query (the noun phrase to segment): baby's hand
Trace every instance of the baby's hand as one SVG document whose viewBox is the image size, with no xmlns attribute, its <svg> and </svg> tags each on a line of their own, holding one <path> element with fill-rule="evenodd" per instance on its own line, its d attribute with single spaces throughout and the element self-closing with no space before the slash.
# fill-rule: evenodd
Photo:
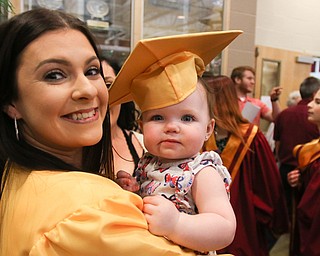
<svg viewBox="0 0 320 256">
<path fill-rule="evenodd" d="M 154 196 L 148 196 L 143 198 L 144 205 L 143 210 L 145 216 L 148 223 L 149 229 L 150 232 L 156 235 L 163 236 L 167 236 L 172 233 L 179 219 L 180 214 L 178 210 L 172 202 L 165 198 L 159 195 Z"/>
<path fill-rule="evenodd" d="M 121 170 L 117 172 L 116 177 L 116 183 L 122 187 L 124 189 L 131 192 L 136 192 L 138 191 L 140 187 L 138 183 L 134 177 L 128 173 L 124 171 Z"/>
</svg>

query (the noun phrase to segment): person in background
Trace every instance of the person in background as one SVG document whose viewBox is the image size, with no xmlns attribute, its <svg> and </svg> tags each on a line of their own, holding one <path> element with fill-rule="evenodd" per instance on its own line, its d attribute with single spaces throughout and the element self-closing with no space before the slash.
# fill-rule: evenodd
<svg viewBox="0 0 320 256">
<path fill-rule="evenodd" d="M 267 140 L 273 153 L 276 154 L 275 149 L 275 142 L 273 136 L 274 138 L 274 122 L 271 122 L 269 125 L 267 130 L 265 134 Z M 296 106 L 301 99 L 301 96 L 299 91 L 297 90 L 295 91 L 293 91 L 289 94 L 287 102 L 287 107 L 289 107 Z"/>
<path fill-rule="evenodd" d="M 287 181 L 287 174 L 297 167 L 297 159 L 292 155 L 292 151 L 295 146 L 299 144 L 303 144 L 312 140 L 313 139 L 318 138 L 319 134 L 317 127 L 315 124 L 308 121 L 308 112 L 307 105 L 312 99 L 315 93 L 320 87 L 320 81 L 314 77 L 308 77 L 303 80 L 300 86 L 300 93 L 302 100 L 295 106 L 289 107 L 281 112 L 275 120 L 274 135 L 276 157 L 280 165 L 279 169 L 285 193 L 289 214 L 291 214 L 291 188 Z"/>
<path fill-rule="evenodd" d="M 248 66 L 240 66 L 233 69 L 231 75 L 231 79 L 233 80 L 236 90 L 238 99 L 238 103 L 241 111 L 243 110 L 247 102 L 256 106 L 260 109 L 252 122 L 253 124 L 260 125 L 260 117 L 270 122 L 273 122 L 277 116 L 281 112 L 281 108 L 279 102 L 279 97 L 282 91 L 282 87 L 273 87 L 270 93 L 270 98 L 272 105 L 272 109 L 269 109 L 267 105 L 260 100 L 255 98 L 249 97 L 248 94 L 252 93 L 255 85 L 255 71 L 252 67 Z"/>
<path fill-rule="evenodd" d="M 279 172 L 273 155 L 267 142 L 265 137 L 258 127 L 242 117 L 237 101 L 237 95 L 233 81 L 228 76 L 222 76 L 212 77 L 204 77 L 209 88 L 211 101 L 213 102 L 213 112 L 216 122 L 215 132 L 203 146 L 203 151 L 214 150 L 220 154 L 223 163 L 227 168 L 231 175 L 232 181 L 230 188 L 231 199 L 230 200 L 236 216 L 237 221 L 237 225 L 235 237 L 231 244 L 218 252 L 223 253 L 227 252 L 239 256 L 246 256 L 250 255 L 261 256 L 267 256 L 269 251 L 267 234 L 271 234 L 279 235 L 288 231 L 288 218 L 284 195 Z"/>
<path fill-rule="evenodd" d="M 233 211 L 228 198 L 228 189 L 231 176 L 221 162 L 219 155 L 212 151 L 199 153 L 204 141 L 209 138 L 214 128 L 214 121 L 208 101 L 206 88 L 199 77 L 203 74 L 206 65 L 228 44 L 237 36 L 239 32 L 210 32 L 159 38 L 152 40 L 144 40 L 139 43 L 128 58 L 121 71 L 130 70 L 138 64 L 141 56 L 145 56 L 140 64 L 140 71 L 130 76 L 125 73 L 120 72 L 110 90 L 110 99 L 126 99 L 126 94 L 130 92 L 141 110 L 141 127 L 144 137 L 144 143 L 148 151 L 140 160 L 136 174 L 138 183 L 128 174 L 124 172 L 118 173 L 118 181 L 124 189 L 140 188 L 139 193 L 143 198 L 144 204 L 144 212 L 149 224 L 149 230 L 154 234 L 165 237 L 180 245 L 197 251 L 204 255 L 211 254 L 216 250 L 227 246 L 233 239 L 236 225 Z M 124 82 L 128 87 L 128 91 L 113 90 L 113 86 Z"/>
<path fill-rule="evenodd" d="M 130 101 L 119 105 L 111 106 L 110 111 L 111 130 L 112 142 L 113 156 L 115 176 L 119 170 L 124 170 L 132 174 L 137 167 L 140 159 L 145 151 L 143 143 L 143 135 L 135 131 L 139 130 L 137 119 L 140 114 L 136 108 L 134 102 Z M 105 82 L 109 88 L 114 80 L 116 75 L 120 70 L 118 63 L 112 60 L 102 57 L 102 66 L 105 77 Z"/>
<path fill-rule="evenodd" d="M 320 251 L 320 235 L 319 231 L 320 223 L 320 159 L 320 142 L 319 137 L 305 144 L 297 145 L 292 152 L 297 159 L 298 164 L 296 169 L 288 173 L 288 182 L 296 191 L 296 203 L 295 212 L 293 220 L 293 231 L 291 234 L 290 256 L 303 256 L 318 255 Z M 308 120 L 317 125 L 318 130 L 320 133 L 320 90 L 318 90 L 315 95 L 312 101 L 308 103 Z"/>
<path fill-rule="evenodd" d="M 39 8 L 19 14 L 0 24 L 0 159 L 1 185 L 0 204 L 0 256 L 35 255 L 57 255 L 61 256 L 74 255 L 106 255 L 111 256 L 146 255 L 194 255 L 192 251 L 187 252 L 164 238 L 151 234 L 142 211 L 143 205 L 142 199 L 138 195 L 125 191 L 109 178 L 113 178 L 111 138 L 108 111 L 108 92 L 101 69 L 99 53 L 94 40 L 85 23 L 66 13 Z"/>
<path fill-rule="evenodd" d="M 289 94 L 287 102 L 287 107 L 296 106 L 301 99 L 301 95 L 299 90 L 295 90 L 290 93 Z"/>
</svg>

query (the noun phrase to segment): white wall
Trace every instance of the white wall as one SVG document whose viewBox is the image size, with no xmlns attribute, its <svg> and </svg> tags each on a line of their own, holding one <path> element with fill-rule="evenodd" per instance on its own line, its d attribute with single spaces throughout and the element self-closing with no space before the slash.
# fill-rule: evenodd
<svg viewBox="0 0 320 256">
<path fill-rule="evenodd" d="M 284 49 L 294 51 L 305 53 L 314 56 L 320 56 L 320 0 L 257 0 L 256 31 L 255 44 L 267 46 L 280 49 Z"/>
</svg>

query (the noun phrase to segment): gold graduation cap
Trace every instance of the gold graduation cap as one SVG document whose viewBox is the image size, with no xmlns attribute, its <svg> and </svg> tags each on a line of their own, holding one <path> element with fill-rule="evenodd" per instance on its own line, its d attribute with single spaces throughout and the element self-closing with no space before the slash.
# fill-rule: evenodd
<svg viewBox="0 0 320 256">
<path fill-rule="evenodd" d="M 228 31 L 208 32 L 163 37 L 141 40 L 138 43 L 125 62 L 112 85 L 109 91 L 109 102 L 111 106 L 134 100 L 142 111 L 165 107 L 181 102 L 195 90 L 198 76 L 201 76 L 205 70 L 205 66 L 211 62 L 219 53 L 239 35 L 243 32 L 239 30 Z"/>
</svg>

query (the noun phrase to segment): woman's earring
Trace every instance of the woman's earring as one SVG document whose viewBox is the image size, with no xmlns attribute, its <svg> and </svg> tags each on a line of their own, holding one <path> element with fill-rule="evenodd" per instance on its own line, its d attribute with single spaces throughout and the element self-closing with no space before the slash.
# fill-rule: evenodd
<svg viewBox="0 0 320 256">
<path fill-rule="evenodd" d="M 16 117 L 14 117 L 14 119 L 15 131 L 17 140 L 19 141 L 19 134 L 18 125 Z"/>
</svg>

